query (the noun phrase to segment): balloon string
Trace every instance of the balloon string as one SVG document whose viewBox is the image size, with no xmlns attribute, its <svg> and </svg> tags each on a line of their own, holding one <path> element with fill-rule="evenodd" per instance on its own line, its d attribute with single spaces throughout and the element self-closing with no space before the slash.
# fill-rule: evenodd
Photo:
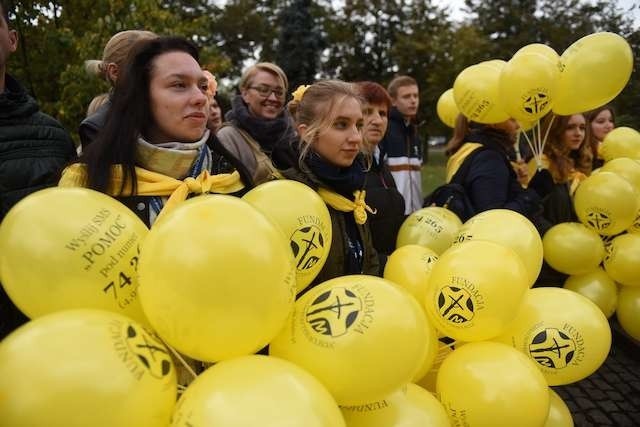
<svg viewBox="0 0 640 427">
<path fill-rule="evenodd" d="M 542 157 L 542 151 L 543 145 L 542 147 L 541 129 L 540 122 L 538 119 L 536 126 L 537 131 L 539 152 L 540 154 L 540 160 Z"/>
<path fill-rule="evenodd" d="M 541 164 L 539 160 L 540 156 L 536 149 L 531 141 L 531 140 L 526 132 L 527 131 L 522 131 L 522 133 L 525 137 L 526 141 L 527 141 L 528 145 L 532 151 L 533 155 L 539 165 Z"/>
<path fill-rule="evenodd" d="M 556 116 L 553 112 L 548 126 L 545 132 L 544 139 L 542 140 L 542 144 L 541 151 L 543 150 L 545 145 L 551 128 L 556 117 Z"/>
<path fill-rule="evenodd" d="M 516 142 L 514 148 L 516 156 L 516 161 L 519 162 L 523 159 L 522 158 L 519 145 L 520 145 L 521 130 L 518 130 L 516 138 Z"/>
<path fill-rule="evenodd" d="M 164 341 L 163 342 L 168 349 L 172 352 L 175 357 L 182 365 L 187 371 L 188 373 L 192 375 L 193 379 L 197 379 L 197 375 L 193 370 L 190 365 L 188 365 L 181 355 L 174 348 Z"/>
</svg>

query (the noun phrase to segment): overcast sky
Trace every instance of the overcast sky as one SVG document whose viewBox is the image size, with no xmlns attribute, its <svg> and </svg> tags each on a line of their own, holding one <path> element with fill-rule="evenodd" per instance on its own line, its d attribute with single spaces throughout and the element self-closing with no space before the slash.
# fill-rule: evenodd
<svg viewBox="0 0 640 427">
<path fill-rule="evenodd" d="M 451 16 L 455 19 L 460 19 L 465 15 L 461 12 L 461 8 L 464 7 L 464 0 L 434 0 L 435 3 L 444 6 L 450 6 L 451 12 L 452 12 Z M 639 5 L 634 11 L 635 22 L 640 25 L 640 4 L 640 0 L 610 0 L 616 3 L 624 10 L 628 9 L 635 4 Z"/>
</svg>

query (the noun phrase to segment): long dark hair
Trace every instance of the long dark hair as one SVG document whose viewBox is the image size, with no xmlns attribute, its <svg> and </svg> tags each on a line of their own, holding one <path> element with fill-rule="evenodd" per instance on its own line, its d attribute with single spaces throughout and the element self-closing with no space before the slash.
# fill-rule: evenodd
<svg viewBox="0 0 640 427">
<path fill-rule="evenodd" d="M 544 148 L 544 153 L 550 161 L 549 170 L 556 182 L 563 183 L 569 179 L 574 169 L 587 175 L 591 174 L 592 164 L 592 154 L 591 149 L 588 143 L 585 130 L 585 137 L 578 150 L 572 151 L 564 145 L 563 138 L 569 122 L 573 115 L 565 116 L 556 115 L 554 120 L 553 112 L 544 117 L 541 123 L 541 130 L 543 135 L 548 132 L 548 138 Z"/>
<path fill-rule="evenodd" d="M 611 105 L 607 104 L 585 113 L 584 114 L 586 121 L 586 139 L 592 151 L 592 155 L 594 159 L 598 157 L 598 147 L 600 142 L 596 139 L 592 129 L 592 124 L 596 117 L 603 111 L 607 110 L 611 113 L 612 119 L 615 125 L 615 111 Z"/>
<path fill-rule="evenodd" d="M 88 187 L 105 193 L 109 187 L 113 165 L 122 165 L 124 176 L 122 187 L 114 190 L 120 194 L 130 188 L 133 195 L 137 192 L 135 166 L 135 146 L 139 136 L 149 134 L 148 130 L 156 126 L 151 110 L 150 99 L 150 84 L 153 61 L 162 54 L 177 51 L 187 53 L 199 62 L 198 48 L 191 42 L 181 37 L 162 37 L 140 42 L 131 52 L 116 84 L 111 106 L 106 118 L 105 124 L 95 142 L 87 147 L 86 153 L 82 156 L 81 161 L 87 164 Z"/>
</svg>

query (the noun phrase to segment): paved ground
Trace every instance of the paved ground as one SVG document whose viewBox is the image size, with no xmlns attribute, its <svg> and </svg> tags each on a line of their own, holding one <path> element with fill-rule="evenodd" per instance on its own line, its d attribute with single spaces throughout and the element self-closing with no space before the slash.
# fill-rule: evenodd
<svg viewBox="0 0 640 427">
<path fill-rule="evenodd" d="M 575 426 L 580 427 L 603 426 L 616 426 L 625 427 L 640 426 L 640 343 L 623 333 L 618 324 L 612 320 L 613 342 L 609 356 L 599 370 L 584 380 L 565 386 L 554 387 L 555 391 L 561 396 L 573 414 Z"/>
</svg>

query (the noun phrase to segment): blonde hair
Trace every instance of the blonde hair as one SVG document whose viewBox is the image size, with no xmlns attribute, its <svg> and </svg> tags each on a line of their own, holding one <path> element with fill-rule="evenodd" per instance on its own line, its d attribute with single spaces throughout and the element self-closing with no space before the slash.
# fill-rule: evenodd
<svg viewBox="0 0 640 427">
<path fill-rule="evenodd" d="M 321 132 L 330 127 L 337 115 L 337 107 L 341 105 L 346 99 L 351 98 L 357 100 L 360 105 L 364 106 L 364 100 L 356 89 L 353 84 L 338 80 L 326 80 L 315 83 L 308 87 L 299 101 L 290 101 L 287 106 L 288 109 L 295 121 L 296 125 L 303 124 L 307 126 L 304 137 L 301 137 L 301 148 L 299 158 L 299 165 L 303 166 L 303 160 L 308 152 L 312 144 L 318 137 Z"/>
<path fill-rule="evenodd" d="M 260 62 L 249 67 L 244 71 L 242 75 L 240 80 L 239 85 L 240 90 L 246 90 L 250 85 L 252 81 L 256 74 L 260 71 L 266 72 L 276 76 L 280 81 L 286 93 L 288 89 L 288 80 L 286 75 L 282 69 L 275 64 L 268 62 Z"/>
<path fill-rule="evenodd" d="M 96 75 L 110 83 L 111 85 L 115 85 L 115 82 L 111 80 L 107 72 L 107 68 L 110 63 L 115 63 L 118 67 L 122 67 L 129 53 L 135 44 L 140 41 L 153 39 L 159 37 L 154 33 L 149 31 L 139 30 L 127 30 L 114 34 L 104 47 L 102 60 L 89 60 L 85 61 L 85 68 L 89 74 Z"/>
<path fill-rule="evenodd" d="M 102 94 L 95 96 L 90 103 L 87 109 L 87 117 L 92 115 L 103 105 L 107 102 L 109 98 L 109 94 L 107 93 L 102 93 Z"/>
</svg>

